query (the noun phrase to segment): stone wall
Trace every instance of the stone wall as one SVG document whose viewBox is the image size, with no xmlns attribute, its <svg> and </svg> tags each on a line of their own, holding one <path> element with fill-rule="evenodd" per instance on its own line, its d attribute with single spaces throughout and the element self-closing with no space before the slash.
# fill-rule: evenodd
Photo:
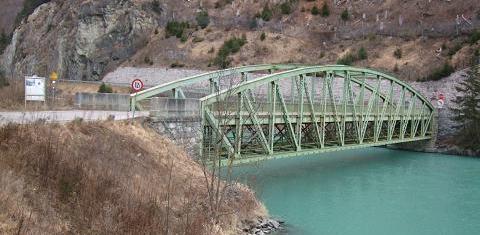
<svg viewBox="0 0 480 235">
<path fill-rule="evenodd" d="M 179 146 L 185 149 L 189 155 L 195 158 L 199 156 L 200 151 L 201 137 L 201 122 L 200 118 L 188 118 L 185 117 L 181 118 L 175 118 L 155 119 L 150 119 L 148 123 L 150 127 L 151 127 L 160 134 L 170 139 L 174 142 Z"/>
<path fill-rule="evenodd" d="M 201 136 L 201 128 L 200 101 L 197 99 L 179 99 L 164 97 L 155 97 L 150 100 L 150 116 L 149 125 L 159 133 L 167 137 L 186 150 L 191 156 L 195 157 L 199 156 Z"/>
</svg>

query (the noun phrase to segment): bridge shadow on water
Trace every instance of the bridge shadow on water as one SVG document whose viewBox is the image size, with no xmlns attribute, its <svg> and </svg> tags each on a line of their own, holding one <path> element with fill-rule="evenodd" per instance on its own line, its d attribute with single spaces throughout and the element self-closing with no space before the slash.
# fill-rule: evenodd
<svg viewBox="0 0 480 235">
<path fill-rule="evenodd" d="M 297 174 L 302 172 L 311 171 L 321 172 L 327 175 L 332 174 L 332 175 L 341 173 L 343 171 L 368 169 L 380 165 L 386 165 L 408 167 L 408 161 L 413 163 L 414 159 L 419 153 L 414 152 L 393 150 L 377 147 L 371 148 L 333 152 L 282 159 L 267 160 L 254 163 L 236 166 L 234 172 L 236 176 L 241 178 L 246 175 L 255 175 L 259 172 L 265 176 L 287 176 L 289 175 L 293 177 Z"/>
</svg>

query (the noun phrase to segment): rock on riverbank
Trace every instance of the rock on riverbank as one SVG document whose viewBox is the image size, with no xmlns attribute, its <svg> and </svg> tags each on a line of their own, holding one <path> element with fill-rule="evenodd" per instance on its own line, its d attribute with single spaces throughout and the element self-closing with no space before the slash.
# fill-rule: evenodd
<svg viewBox="0 0 480 235">
<path fill-rule="evenodd" d="M 260 235 L 269 234 L 284 229 L 283 225 L 284 223 L 283 221 L 265 218 L 259 218 L 255 221 L 244 221 L 245 228 L 244 226 L 243 231 L 245 234 L 252 235 Z"/>
</svg>

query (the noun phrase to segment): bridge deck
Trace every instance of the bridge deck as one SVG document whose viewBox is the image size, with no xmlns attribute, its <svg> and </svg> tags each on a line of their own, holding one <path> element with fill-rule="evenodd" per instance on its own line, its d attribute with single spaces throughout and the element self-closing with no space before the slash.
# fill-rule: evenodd
<svg viewBox="0 0 480 235">
<path fill-rule="evenodd" d="M 430 135 L 425 137 L 418 137 L 400 140 L 401 139 L 390 141 L 380 141 L 376 142 L 366 143 L 362 145 L 354 144 L 347 144 L 343 146 L 333 145 L 322 148 L 312 148 L 302 149 L 302 151 L 289 150 L 283 151 L 277 151 L 273 154 L 270 155 L 261 153 L 254 153 L 254 152 L 242 154 L 241 157 L 236 157 L 231 160 L 234 160 L 230 163 L 227 157 L 220 161 L 221 166 L 225 166 L 230 164 L 237 165 L 251 163 L 256 163 L 268 160 L 285 158 L 303 156 L 315 156 L 321 153 L 333 152 L 338 151 L 358 149 L 362 148 L 371 147 L 384 146 L 392 144 L 402 143 L 407 142 L 422 141 L 431 139 Z"/>
</svg>

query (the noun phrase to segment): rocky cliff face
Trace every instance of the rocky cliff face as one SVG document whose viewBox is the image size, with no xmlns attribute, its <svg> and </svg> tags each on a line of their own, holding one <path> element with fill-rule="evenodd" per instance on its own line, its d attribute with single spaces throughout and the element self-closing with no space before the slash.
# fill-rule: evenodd
<svg viewBox="0 0 480 235">
<path fill-rule="evenodd" d="M 6 34 L 8 34 L 13 31 L 14 21 L 15 23 L 16 16 L 20 11 L 22 7 L 23 1 L 24 0 L 2 0 L 0 4 L 0 33 L 3 32 Z"/>
<path fill-rule="evenodd" d="M 356 53 L 362 46 L 368 51 L 368 59 L 354 62 L 355 66 L 370 67 L 391 72 L 406 80 L 415 80 L 427 76 L 439 65 L 449 61 L 458 69 L 466 67 L 478 45 L 468 45 L 458 52 L 457 46 L 467 38 L 459 36 L 480 28 L 480 9 L 475 0 L 455 1 L 394 0 L 384 1 L 332 1 L 246 0 L 160 0 L 54 0 L 40 6 L 15 31 L 12 42 L 0 60 L 8 75 L 18 78 L 30 74 L 47 75 L 52 71 L 58 71 L 62 79 L 85 80 L 98 80 L 120 65 L 135 67 L 162 67 L 177 65 L 205 69 L 211 65 L 222 44 L 232 36 L 246 36 L 248 43 L 237 53 L 231 56 L 233 66 L 245 64 L 278 63 L 332 64 L 348 53 Z M 172 19 L 188 22 L 195 27 L 187 28 L 182 41 L 174 37 L 166 38 L 164 30 L 166 23 Z M 210 17 L 210 24 L 205 30 L 195 26 L 195 16 L 200 9 L 207 10 Z M 310 13 L 313 7 L 321 7 L 325 1 L 330 7 L 330 16 L 324 17 Z M 264 21 L 260 16 L 268 4 L 272 18 Z M 393 52 L 398 49 L 403 50 L 401 58 L 395 58 Z M 342 20 L 340 16 L 346 9 L 349 13 L 348 20 Z M 288 3 L 289 11 L 282 10 L 282 3 Z M 260 40 L 262 32 L 266 34 L 264 40 Z M 4 6 L 4 2 L 0 2 L 0 8 Z"/>
<path fill-rule="evenodd" d="M 3 56 L 3 65 L 6 71 L 14 77 L 19 77 L 30 74 L 48 74 L 52 71 L 58 71 L 61 78 L 79 80 L 98 80 L 109 70 L 114 68 L 145 45 L 148 37 L 158 25 L 165 23 L 165 18 L 157 13 L 149 10 L 150 1 L 109 0 L 91 1 L 65 0 L 67 1 L 55 1 L 42 5 L 19 27 L 15 30 L 11 44 L 6 50 Z"/>
</svg>

